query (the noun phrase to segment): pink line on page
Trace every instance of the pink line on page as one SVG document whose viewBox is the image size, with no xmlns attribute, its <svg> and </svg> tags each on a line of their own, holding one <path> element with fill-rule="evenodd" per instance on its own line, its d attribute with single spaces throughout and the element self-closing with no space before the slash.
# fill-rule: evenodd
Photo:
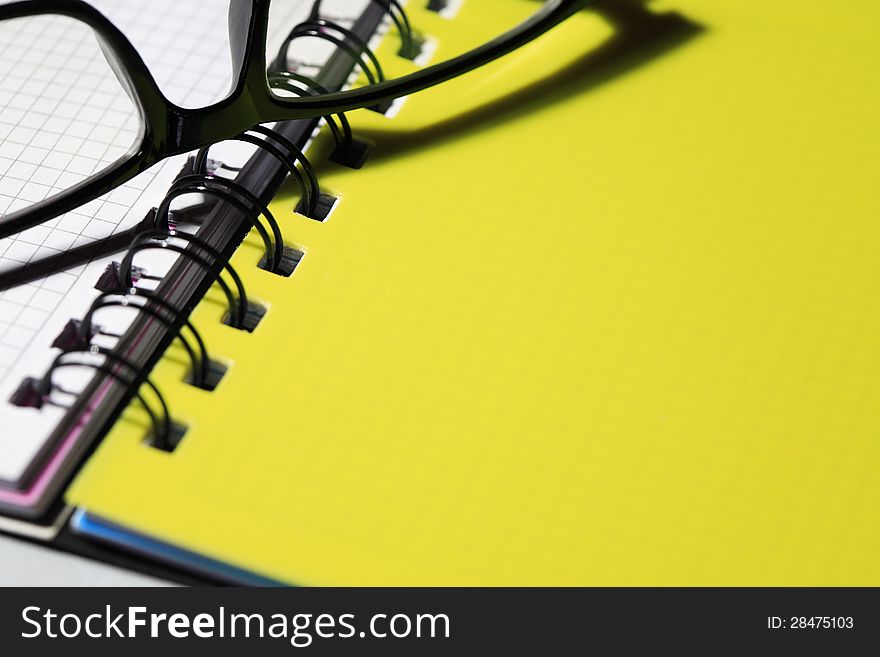
<svg viewBox="0 0 880 657">
<path fill-rule="evenodd" d="M 109 390 L 110 386 L 107 382 L 93 398 L 92 402 L 63 439 L 58 448 L 50 458 L 28 488 L 20 491 L 11 491 L 0 489 L 0 503 L 21 507 L 30 507 L 36 505 L 48 488 L 54 481 L 56 475 L 73 449 L 85 426 L 96 408 L 103 400 Z"/>
</svg>

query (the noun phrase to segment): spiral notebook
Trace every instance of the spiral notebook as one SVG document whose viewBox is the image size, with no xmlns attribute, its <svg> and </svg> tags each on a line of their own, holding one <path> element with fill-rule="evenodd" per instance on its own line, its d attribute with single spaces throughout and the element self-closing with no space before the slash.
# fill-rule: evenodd
<svg viewBox="0 0 880 657">
<path fill-rule="evenodd" d="M 293 212 L 300 194 L 289 181 L 271 208 L 283 222 L 286 244 L 301 256 L 289 278 L 257 268 L 266 251 L 258 235 L 250 234 L 230 259 L 263 314 L 251 333 L 224 327 L 225 297 L 213 287 L 190 316 L 227 370 L 211 393 L 186 384 L 188 365 L 174 354 L 158 361 L 151 377 L 167 396 L 182 434 L 172 450 L 149 445 L 151 421 L 136 405 L 126 410 L 67 492 L 81 534 L 237 581 L 307 584 L 638 584 L 877 584 L 880 404 L 878 212 L 872 145 L 878 141 L 877 41 L 868 27 L 879 9 L 865 0 L 833 14 L 813 2 L 608 1 L 482 71 L 407 99 L 392 119 L 362 110 L 350 116 L 357 136 L 375 145 L 359 171 L 328 163 L 334 139 L 322 132 L 311 149 L 324 191 L 338 200 L 331 217 L 319 222 Z M 410 8 L 414 23 L 436 40 L 439 60 L 528 15 L 534 2 L 465 2 L 451 21 L 418 5 Z M 378 50 L 393 75 L 412 70 L 387 39 Z"/>
</svg>

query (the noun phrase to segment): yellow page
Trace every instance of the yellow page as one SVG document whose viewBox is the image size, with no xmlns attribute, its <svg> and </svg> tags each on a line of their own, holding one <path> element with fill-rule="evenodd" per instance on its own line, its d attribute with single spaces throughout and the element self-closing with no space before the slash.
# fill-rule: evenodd
<svg viewBox="0 0 880 657">
<path fill-rule="evenodd" d="M 342 199 L 327 223 L 293 215 L 294 187 L 273 204 L 289 241 L 307 253 L 291 279 L 256 270 L 259 240 L 250 240 L 233 258 L 251 293 L 270 309 L 253 335 L 219 325 L 223 298 L 213 291 L 192 318 L 230 370 L 214 393 L 185 386 L 182 354 L 172 349 L 154 373 L 189 432 L 171 455 L 145 446 L 146 419 L 133 407 L 112 431 L 69 491 L 69 501 L 126 527 L 290 583 L 360 585 L 829 585 L 880 584 L 877 469 L 880 462 L 880 273 L 876 150 L 880 134 L 875 1 L 850 1 L 846 10 L 811 1 L 668 0 L 649 4 L 605 1 L 520 51 L 475 74 L 408 99 L 393 120 L 365 111 L 352 115 L 356 133 L 377 145 L 364 170 L 320 164 L 321 183 Z M 435 60 L 455 54 L 533 11 L 537 2 L 466 0 L 459 16 L 449 21 L 412 6 L 413 23 L 440 43 Z M 380 54 L 393 75 L 410 71 L 389 37 Z M 325 134 L 312 156 L 330 146 Z"/>
</svg>

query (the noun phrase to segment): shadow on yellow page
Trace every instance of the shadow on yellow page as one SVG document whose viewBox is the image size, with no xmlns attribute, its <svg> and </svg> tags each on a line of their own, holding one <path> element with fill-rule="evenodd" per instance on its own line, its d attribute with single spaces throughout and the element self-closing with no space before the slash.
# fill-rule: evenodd
<svg viewBox="0 0 880 657">
<path fill-rule="evenodd" d="M 584 12 L 589 18 L 579 24 L 584 37 L 563 59 L 556 56 L 544 57 L 540 50 L 532 56 L 533 68 L 525 77 L 521 74 L 493 88 L 483 83 L 475 82 L 472 95 L 465 96 L 461 105 L 443 106 L 443 116 L 427 124 L 403 132 L 394 125 L 375 134 L 366 130 L 362 137 L 382 139 L 382 147 L 379 157 L 395 157 L 423 147 L 465 137 L 488 126 L 500 126 L 525 114 L 543 110 L 572 96 L 586 94 L 592 89 L 651 63 L 673 49 L 683 46 L 703 30 L 699 24 L 677 11 L 653 12 L 645 0 L 597 0 Z M 577 125 L 555 126 L 560 131 L 578 129 Z M 463 86 L 469 84 L 466 78 L 459 83 Z M 518 5 L 539 3 L 512 3 Z"/>
</svg>

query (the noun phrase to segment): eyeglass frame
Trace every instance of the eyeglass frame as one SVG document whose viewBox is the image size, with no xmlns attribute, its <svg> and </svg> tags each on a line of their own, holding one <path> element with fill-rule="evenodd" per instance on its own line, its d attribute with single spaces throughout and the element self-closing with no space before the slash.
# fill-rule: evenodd
<svg viewBox="0 0 880 657">
<path fill-rule="evenodd" d="M 268 81 L 267 42 L 270 0 L 230 0 L 228 25 L 234 84 L 228 95 L 214 104 L 198 108 L 183 108 L 168 100 L 159 88 L 143 59 L 126 36 L 103 14 L 84 0 L 23 0 L 0 6 L 0 21 L 44 15 L 61 15 L 81 21 L 94 30 L 107 61 L 139 112 L 143 123 L 143 137 L 128 152 L 103 171 L 59 193 L 0 219 L 0 239 L 41 224 L 109 192 L 165 159 L 232 138 L 261 123 L 314 118 L 383 104 L 445 82 L 485 65 L 531 42 L 590 4 L 594 0 L 546 0 L 543 7 L 527 20 L 499 37 L 459 56 L 402 77 L 354 89 L 312 96 L 281 97 L 273 93 Z"/>
</svg>

